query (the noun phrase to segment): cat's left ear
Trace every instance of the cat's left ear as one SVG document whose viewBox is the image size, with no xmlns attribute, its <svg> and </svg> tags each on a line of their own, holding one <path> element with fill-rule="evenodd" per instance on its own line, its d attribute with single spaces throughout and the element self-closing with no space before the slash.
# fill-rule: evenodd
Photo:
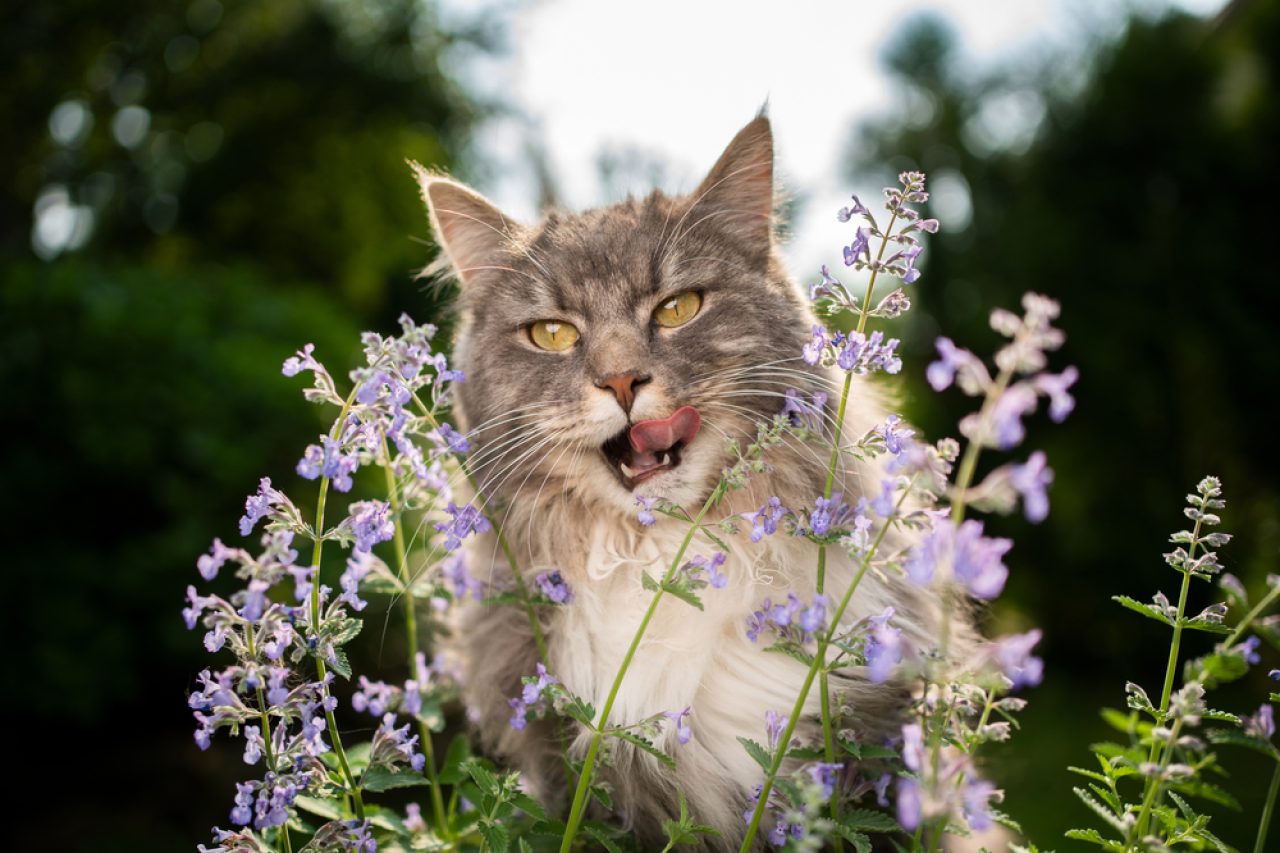
<svg viewBox="0 0 1280 853">
<path fill-rule="evenodd" d="M 707 211 L 702 215 L 714 217 L 718 226 L 767 251 L 773 232 L 772 218 L 774 202 L 773 171 L 774 158 L 773 139 L 769 119 L 762 113 L 740 130 L 724 151 L 707 176 L 692 196 L 696 208 Z"/>
<path fill-rule="evenodd" d="M 463 284 L 469 284 L 486 273 L 495 270 L 498 260 L 520 231 L 519 226 L 480 194 L 452 179 L 434 174 L 411 160 L 409 164 L 415 173 L 437 242 Z"/>
</svg>

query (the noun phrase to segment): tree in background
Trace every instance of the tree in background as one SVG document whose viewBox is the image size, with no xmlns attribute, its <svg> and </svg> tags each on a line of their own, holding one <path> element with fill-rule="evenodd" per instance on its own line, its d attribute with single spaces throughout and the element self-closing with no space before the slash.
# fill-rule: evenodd
<svg viewBox="0 0 1280 853">
<path fill-rule="evenodd" d="M 1078 407 L 1068 427 L 1032 438 L 1047 450 L 1058 477 L 1052 493 L 1055 510 L 1043 527 L 1018 539 L 1018 562 L 1032 570 L 1015 573 L 1009 594 L 1045 628 L 1047 661 L 1062 696 L 1032 704 L 1016 763 L 1044 755 L 1045 766 L 1014 768 L 1040 796 L 1011 803 L 1045 846 L 1079 815 L 1063 765 L 1085 761 L 1084 745 L 1098 729 L 1080 696 L 1136 672 L 1163 666 L 1153 657 L 1133 661 L 1117 651 L 1133 626 L 1108 595 L 1150 589 L 1166 569 L 1150 556 L 1161 542 L 1178 491 L 1207 471 L 1218 472 L 1232 491 L 1233 565 L 1251 586 L 1280 568 L 1280 463 L 1270 449 L 1276 426 L 1265 413 L 1277 386 L 1280 259 L 1260 249 L 1280 181 L 1280 6 L 1267 3 L 1235 3 L 1213 22 L 1180 15 L 1134 21 L 1090 62 L 1071 60 L 983 75 L 964 67 L 951 32 L 934 18 L 917 20 L 887 49 L 885 60 L 912 104 L 929 104 L 932 120 L 915 124 L 893 115 L 862 129 L 847 160 L 852 174 L 863 177 L 875 169 L 919 168 L 930 173 L 934 212 L 944 224 L 927 257 L 934 286 L 914 294 L 924 308 L 904 349 L 917 362 L 931 354 L 936 331 L 927 316 L 940 316 L 956 339 L 975 343 L 991 336 L 985 317 L 992 306 L 1012 304 L 1025 288 L 1061 300 L 1070 359 L 1079 366 Z M 959 415 L 945 398 L 930 394 L 919 376 L 909 392 L 916 420 L 933 436 Z M 1255 680 L 1248 688 L 1255 697 L 1267 689 Z M 995 618 L 1017 622 L 1017 612 L 1001 612 Z M 1120 706 L 1123 697 L 1107 693 L 1102 700 Z"/>
<path fill-rule="evenodd" d="M 278 377 L 280 361 L 309 340 L 335 364 L 353 363 L 360 328 L 388 328 L 402 309 L 427 322 L 439 312 L 439 299 L 412 280 L 431 252 L 412 238 L 427 228 L 405 158 L 454 170 L 475 122 L 490 109 L 469 97 L 443 68 L 450 51 L 493 48 L 493 31 L 445 32 L 431 4 L 417 0 L 315 1 L 71 2 L 13 4 L 0 28 L 1 161 L 13 171 L 0 186 L 0 370 L 7 434 L 18 437 L 0 459 L 0 511 L 20 536 L 9 544 L 10 631 L 22 644 L 3 669 L 17 731 L 33 731 L 53 756 L 34 765 L 30 789 L 61 790 L 50 802 L 57 821 L 24 820 L 17 846 L 70 849 L 92 837 L 95 849 L 176 849 L 207 833 L 206 790 L 224 794 L 235 766 L 216 768 L 193 747 L 184 695 L 201 660 L 176 614 L 195 558 L 234 513 L 265 467 L 287 484 L 305 437 L 323 426 Z M 110 768 L 111 785 L 67 784 L 72 766 L 80 779 Z M 22 843 L 24 830 L 44 824 L 39 842 Z M 163 789 L 162 779 L 181 780 L 182 798 Z"/>
</svg>

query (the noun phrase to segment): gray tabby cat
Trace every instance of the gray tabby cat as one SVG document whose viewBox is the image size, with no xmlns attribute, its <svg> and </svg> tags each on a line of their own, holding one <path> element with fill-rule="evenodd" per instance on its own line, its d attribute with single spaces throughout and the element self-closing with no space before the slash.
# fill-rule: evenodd
<svg viewBox="0 0 1280 853">
<path fill-rule="evenodd" d="M 752 441 L 757 424 L 782 411 L 786 389 L 838 391 L 837 377 L 798 358 L 816 320 L 800 287 L 786 274 L 774 240 L 773 135 L 763 115 L 739 131 L 701 185 L 690 196 L 653 195 L 578 214 L 552 213 L 535 226 L 520 225 L 457 181 L 416 169 L 437 239 L 462 286 L 455 363 L 468 377 L 458 388 L 457 416 L 472 438 L 472 463 L 529 584 L 540 571 L 559 570 L 574 592 L 568 605 L 541 608 L 551 670 L 569 690 L 600 708 L 652 593 L 641 588 L 642 573 L 661 577 L 687 527 L 664 516 L 651 528 L 637 522 L 636 496 L 667 498 L 695 513 L 731 460 L 725 440 Z M 801 539 L 777 534 L 754 544 L 739 536 L 726 566 L 727 587 L 703 591 L 704 612 L 668 595 L 650 625 L 614 706 L 611 723 L 620 724 L 691 706 L 692 740 L 680 746 L 672 729 L 659 741 L 678 761 L 674 774 L 651 757 L 615 742 L 612 768 L 602 770 L 621 818 L 645 845 L 662 844 L 661 822 L 677 813 L 677 790 L 683 791 L 696 818 L 722 833 L 708 844 L 736 848 L 745 832 L 743 813 L 762 773 L 736 737 L 765 741 L 765 710 L 788 713 L 805 677 L 805 666 L 746 638 L 746 618 L 766 598 L 811 597 L 815 590 L 815 547 Z M 486 749 L 519 768 L 545 803 L 563 806 L 566 783 L 555 729 L 547 722 L 512 730 L 508 699 L 521 693 L 521 676 L 534 674 L 538 654 L 522 608 L 466 603 L 452 639 L 465 673 L 464 698 Z M 728 496 L 711 520 L 754 511 L 774 495 L 790 507 L 811 506 L 824 487 L 828 452 L 793 440 L 769 453 L 770 470 Z M 844 620 L 851 622 L 894 606 L 905 638 L 924 646 L 941 614 L 936 595 L 874 571 L 865 577 Z M 853 710 L 844 723 L 870 743 L 896 731 L 906 688 L 869 683 L 855 671 L 833 683 L 839 701 Z M 510 585 L 508 566 L 491 534 L 472 540 L 467 555 L 471 573 L 489 583 Z M 886 417 L 873 389 L 855 378 L 844 435 L 859 437 Z M 878 492 L 882 472 L 875 464 L 849 461 L 835 481 L 848 502 Z M 857 566 L 840 549 L 831 548 L 826 583 L 838 599 Z M 807 742 L 821 739 L 816 685 L 798 735 Z M 589 737 L 579 731 L 569 744 L 580 758 Z M 889 537 L 886 553 L 907 544 Z"/>
</svg>

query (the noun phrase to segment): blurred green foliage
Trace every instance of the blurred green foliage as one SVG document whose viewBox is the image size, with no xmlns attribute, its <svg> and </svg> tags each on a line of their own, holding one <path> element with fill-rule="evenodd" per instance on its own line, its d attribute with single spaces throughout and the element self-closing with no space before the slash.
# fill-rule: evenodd
<svg viewBox="0 0 1280 853">
<path fill-rule="evenodd" d="M 55 786 L 68 766 L 110 771 L 112 784 L 65 792 L 52 805 L 58 816 L 34 814 L 18 830 L 17 848 L 122 850 L 187 848 L 204 839 L 240 771 L 238 756 L 198 753 L 183 698 L 207 657 L 178 615 L 195 560 L 215 536 L 236 540 L 235 518 L 261 475 L 292 489 L 301 449 L 326 425 L 278 369 L 282 360 L 308 341 L 339 376 L 355 363 L 361 328 L 389 328 L 403 309 L 422 321 L 438 319 L 440 301 L 412 278 L 430 257 L 425 217 L 405 159 L 454 171 L 476 122 L 491 109 L 465 94 L 446 70 L 453 50 L 490 50 L 498 34 L 491 26 L 446 32 L 431 3 L 418 0 L 195 0 L 116 3 L 74 1 L 8 5 L 0 29 L 0 160 L 12 171 L 0 185 L 0 375 L 12 444 L 0 460 L 3 516 L 18 534 L 6 554 L 15 602 L 8 624 L 21 646 L 2 670 L 6 697 L 22 697 L 12 730 L 45 745 L 24 786 L 32 793 Z M 180 781 L 184 796 L 174 797 L 165 780 Z"/>
<path fill-rule="evenodd" d="M 1008 806 L 1042 845 L 1067 849 L 1060 832 L 1090 819 L 1069 791 L 1074 782 L 1062 765 L 1087 761 L 1086 743 L 1104 733 L 1095 714 L 1099 701 L 1122 706 L 1125 680 L 1160 684 L 1168 637 L 1110 602 L 1112 593 L 1144 599 L 1177 580 L 1161 559 L 1169 533 L 1181 527 L 1181 497 L 1207 472 L 1222 476 L 1228 500 L 1224 528 L 1238 535 L 1222 554 L 1228 568 L 1256 588 L 1265 572 L 1280 571 L 1280 462 L 1269 451 L 1276 429 L 1269 403 L 1277 387 L 1280 260 L 1263 246 L 1280 182 L 1280 4 L 1236 2 L 1215 22 L 1177 15 L 1135 21 L 1088 64 L 1077 57 L 982 75 L 967 74 L 951 31 L 934 17 L 913 22 L 886 50 L 885 59 L 902 88 L 904 111 L 866 127 L 850 149 L 850 172 L 870 180 L 910 166 L 929 172 L 943 229 L 927 250 L 928 274 L 912 295 L 920 308 L 903 347 L 909 364 L 924 365 L 940 332 L 981 354 L 993 352 L 998 340 L 985 323 L 991 307 L 1014 307 L 1027 289 L 1061 300 L 1067 343 L 1055 364 L 1080 366 L 1076 412 L 1060 427 L 1038 418 L 1025 446 L 1045 448 L 1057 473 L 1049 520 L 1030 531 L 1020 518 L 990 524 L 1016 539 L 1007 601 L 993 614 L 997 630 L 1043 625 L 1049 685 L 1033 695 L 1024 730 L 1001 754 L 1012 794 Z M 971 401 L 955 393 L 933 395 L 917 369 L 909 389 L 912 417 L 932 436 L 950 434 Z M 1244 762 L 1232 790 L 1246 799 L 1248 819 L 1224 818 L 1228 841 L 1251 844 L 1261 795 Z M 1236 710 L 1251 710 L 1267 695 L 1263 670 L 1232 696 Z M 1215 592 L 1199 584 L 1192 604 L 1219 600 Z"/>
</svg>

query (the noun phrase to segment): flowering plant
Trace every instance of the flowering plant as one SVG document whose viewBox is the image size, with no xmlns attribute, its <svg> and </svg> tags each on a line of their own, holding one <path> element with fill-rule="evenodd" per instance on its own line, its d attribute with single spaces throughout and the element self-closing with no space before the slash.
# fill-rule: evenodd
<svg viewBox="0 0 1280 853">
<path fill-rule="evenodd" d="M 947 837 L 1018 826 L 997 808 L 1003 793 L 981 773 L 980 747 L 1011 738 L 1026 700 L 1018 693 L 1042 681 L 1038 629 L 981 641 L 959 615 L 964 599 L 987 602 L 1002 594 L 1013 560 L 1013 541 L 990 535 L 973 512 L 1021 513 L 1033 524 L 1047 517 L 1054 474 L 1040 450 L 979 475 L 980 456 L 1017 449 L 1042 400 L 1055 423 L 1071 414 L 1076 369 L 1050 370 L 1050 357 L 1065 344 L 1054 300 L 1027 293 L 1020 314 L 998 308 L 989 323 L 1005 341 L 989 364 L 945 337 L 924 374 L 935 392 L 956 389 L 976 402 L 954 438 L 925 442 L 895 414 L 860 436 L 843 434 L 853 377 L 904 370 L 896 339 L 869 325 L 894 320 L 911 308 L 906 289 L 921 279 L 922 238 L 939 227 L 916 209 L 928 200 L 923 173 L 907 172 L 886 194 L 884 226 L 858 197 L 837 215 L 856 229 L 842 252 L 845 269 L 868 280 L 860 296 L 826 268 L 808 291 L 817 313 L 832 325 L 816 325 L 798 357 L 843 376 L 837 398 L 788 390 L 783 408 L 734 458 L 701 508 L 694 512 L 655 498 L 637 499 L 638 523 L 651 526 L 664 514 L 688 526 L 663 575 L 642 578 L 651 599 L 600 709 L 573 694 L 550 668 L 537 611 L 571 603 L 574 592 L 558 571 L 543 571 L 529 587 L 485 500 L 458 505 L 454 486 L 471 478 L 468 438 L 446 421 L 451 386 L 466 379 L 432 348 L 435 329 L 402 316 L 398 336 L 364 335 L 364 362 L 342 387 L 307 346 L 283 363 L 284 376 L 311 375 L 305 398 L 337 409 L 332 427 L 303 451 L 296 473 L 318 484 L 313 517 L 265 478 L 248 498 L 238 532 L 258 547 L 230 547 L 217 538 L 196 565 L 205 583 L 229 570 L 241 586 L 225 598 L 189 587 L 183 617 L 224 664 L 202 671 L 189 697 L 198 748 L 207 750 L 219 731 L 239 739 L 254 778 L 237 784 L 227 819 L 201 851 L 483 849 L 629 845 L 617 828 L 585 817 L 590 800 L 612 805 L 595 772 L 622 742 L 674 767 L 698 724 L 687 706 L 625 724 L 611 720 L 611 709 L 657 607 L 666 595 L 698 608 L 729 581 L 722 569 L 735 538 L 793 537 L 811 542 L 816 568 L 814 593 L 763 600 L 741 627 L 749 639 L 808 668 L 794 705 L 765 714 L 758 739 L 739 739 L 761 773 L 743 823 L 742 851 L 762 843 L 793 849 L 870 849 L 872 833 L 886 833 L 905 850 L 939 850 Z M 1169 659 L 1158 703 L 1137 683 L 1126 686 L 1128 711 L 1106 714 L 1127 742 L 1095 746 L 1098 769 L 1072 768 L 1088 781 L 1077 792 L 1105 828 L 1072 830 L 1068 836 L 1113 850 L 1223 847 L 1193 801 L 1226 796 L 1206 777 L 1217 766 L 1207 744 L 1235 744 L 1264 753 L 1277 764 L 1256 841 L 1262 850 L 1280 777 L 1271 704 L 1245 716 L 1209 709 L 1204 694 L 1259 663 L 1259 637 L 1280 645 L 1280 617 L 1267 615 L 1280 593 L 1280 577 L 1254 605 L 1240 581 L 1219 571 L 1221 484 L 1207 477 L 1188 500 L 1193 529 L 1175 534 L 1167 562 L 1182 578 L 1176 606 L 1161 592 L 1149 604 L 1119 596 L 1118 603 L 1172 629 Z M 435 742 L 456 689 L 456 667 L 420 644 L 419 614 L 439 614 L 464 597 L 523 609 L 542 660 L 509 700 L 511 728 L 520 732 L 536 720 L 570 720 L 587 738 L 581 762 L 561 751 L 573 788 L 568 813 L 558 820 L 522 789 L 519 776 L 474 755 L 461 736 L 438 758 Z M 708 513 L 767 466 L 770 450 L 793 438 L 829 451 L 825 489 L 806 506 L 786 506 L 775 496 L 746 516 L 709 524 Z M 371 595 L 400 605 L 406 653 L 392 682 L 355 675 L 344 648 L 360 634 Z M 859 620 L 845 618 L 867 572 L 934 590 L 943 610 L 936 636 L 908 632 L 892 606 Z M 895 735 L 879 743 L 860 739 L 834 682 L 851 669 L 875 683 L 894 682 L 910 697 Z M 469 573 L 460 547 L 469 536 L 492 531 L 512 569 L 512 589 L 490 589 Z M 835 490 L 836 472 L 847 460 L 877 460 L 885 476 L 872 493 L 855 498 Z M 680 796 L 680 812 L 665 823 L 669 848 L 699 842 L 714 830 L 696 823 Z M 326 522 L 330 491 L 348 494 L 366 473 L 379 496 L 351 502 L 338 523 Z M 338 692 L 349 693 L 350 712 L 375 718 L 362 742 L 344 742 Z M 1227 601 L 1189 615 L 1191 581 L 1216 579 Z M 1182 662 L 1181 641 L 1188 630 L 1224 636 L 1208 654 Z M 832 585 L 826 571 L 830 549 L 845 551 L 858 568 L 848 584 Z M 795 736 L 816 688 L 822 739 L 807 744 Z M 423 787 L 429 804 L 394 807 L 386 792 Z M 341 566 L 322 560 L 335 547 L 346 551 Z M 311 555 L 301 566 L 297 546 L 310 543 Z M 877 295 L 886 278 L 901 284 Z"/>
</svg>

